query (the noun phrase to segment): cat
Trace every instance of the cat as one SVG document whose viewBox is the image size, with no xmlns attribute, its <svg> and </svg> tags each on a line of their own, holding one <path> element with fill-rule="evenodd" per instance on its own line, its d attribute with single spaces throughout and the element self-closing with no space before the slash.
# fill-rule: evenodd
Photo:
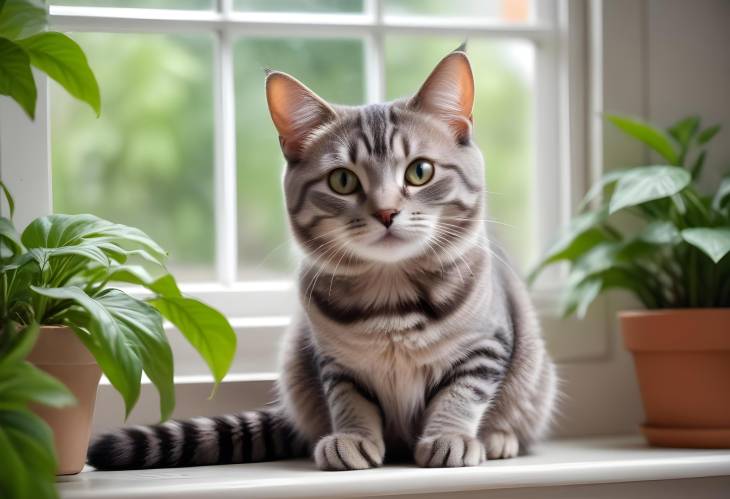
<svg viewBox="0 0 730 499">
<path fill-rule="evenodd" d="M 475 466 L 484 460 L 516 457 L 545 434 L 550 422 L 557 391 L 555 367 L 548 356 L 527 291 L 487 235 L 485 223 L 484 163 L 473 137 L 474 80 L 466 51 L 461 47 L 443 58 L 413 97 L 389 103 L 352 107 L 330 105 L 293 77 L 281 72 L 267 71 L 265 95 L 287 165 L 283 182 L 291 231 L 304 253 L 298 280 L 301 306 L 284 343 L 277 402 L 265 410 L 126 428 L 97 437 L 90 447 L 87 461 L 98 469 L 125 469 L 251 462 L 311 455 L 322 470 L 351 470 L 380 466 L 386 459 L 410 459 L 425 467 Z"/>
</svg>

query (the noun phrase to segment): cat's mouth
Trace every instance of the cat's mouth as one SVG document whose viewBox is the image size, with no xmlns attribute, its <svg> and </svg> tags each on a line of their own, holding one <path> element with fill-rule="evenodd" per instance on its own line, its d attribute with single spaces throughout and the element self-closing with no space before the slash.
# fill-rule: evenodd
<svg viewBox="0 0 730 499">
<path fill-rule="evenodd" d="M 391 231 L 386 231 L 383 236 L 376 240 L 374 244 L 392 244 L 405 241 L 403 238 L 395 234 Z"/>
</svg>

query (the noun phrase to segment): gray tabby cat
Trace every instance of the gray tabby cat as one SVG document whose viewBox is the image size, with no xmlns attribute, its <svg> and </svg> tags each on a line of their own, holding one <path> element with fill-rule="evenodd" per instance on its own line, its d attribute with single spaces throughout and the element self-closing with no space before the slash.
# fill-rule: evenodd
<svg viewBox="0 0 730 499">
<path fill-rule="evenodd" d="M 282 374 L 278 384 L 278 402 L 271 409 L 124 429 L 97 438 L 89 451 L 89 463 L 101 469 L 143 468 L 261 461 L 312 454 L 319 468 L 329 470 L 363 469 L 381 465 L 385 459 L 413 458 L 420 466 L 439 467 L 475 466 L 485 459 L 513 458 L 544 434 L 551 417 L 557 387 L 554 366 L 546 353 L 535 314 L 523 284 L 490 246 L 484 223 L 483 158 L 472 138 L 473 79 L 469 61 L 461 48 L 441 60 L 414 98 L 381 105 L 351 107 L 331 106 L 289 75 L 270 71 L 265 82 L 269 107 L 287 163 L 284 185 L 291 228 L 305 255 L 298 275 L 301 309 L 285 342 Z"/>
</svg>

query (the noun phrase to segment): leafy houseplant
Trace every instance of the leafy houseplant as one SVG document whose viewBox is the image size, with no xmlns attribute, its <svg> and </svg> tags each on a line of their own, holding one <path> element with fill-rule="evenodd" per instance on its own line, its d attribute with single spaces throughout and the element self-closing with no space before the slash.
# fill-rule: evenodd
<svg viewBox="0 0 730 499">
<path fill-rule="evenodd" d="M 216 382 L 220 382 L 231 364 L 236 344 L 235 334 L 223 315 L 197 300 L 182 295 L 174 278 L 164 267 L 165 252 L 142 231 L 87 215 L 66 215 L 56 214 L 36 219 L 19 235 L 8 218 L 0 217 L 0 307 L 3 324 L 0 342 L 0 452 L 3 462 L 19 463 L 20 469 L 33 470 L 44 464 L 46 474 L 55 475 L 55 464 L 48 450 L 47 430 L 36 417 L 28 417 L 27 403 L 31 401 L 57 406 L 65 405 L 74 400 L 59 382 L 39 371 L 23 360 L 33 346 L 40 325 L 61 325 L 70 328 L 96 360 L 107 378 L 123 397 L 127 416 L 138 399 L 143 371 L 159 391 L 161 418 L 168 419 L 175 405 L 172 353 L 163 328 L 163 317 L 175 325 L 209 365 Z M 17 493 L 41 486 L 32 475 L 15 472 L 0 480 L 10 497 L 23 497 Z M 152 293 L 148 299 L 137 298 L 112 286 L 112 282 L 142 286 Z M 5 424 L 25 419 L 24 425 L 15 430 Z M 11 430 L 23 437 L 13 440 Z"/>
<path fill-rule="evenodd" d="M 697 184 L 705 163 L 708 145 L 721 128 L 717 125 L 702 129 L 699 117 L 686 118 L 663 130 L 637 120 L 619 116 L 608 116 L 608 120 L 622 131 L 644 143 L 663 159 L 664 164 L 610 171 L 592 187 L 581 206 L 581 212 L 529 277 L 533 280 L 548 265 L 568 261 L 569 271 L 563 312 L 582 316 L 599 294 L 608 289 L 617 288 L 631 292 L 649 311 L 622 313 L 621 320 L 626 345 L 633 352 L 647 416 L 643 431 L 651 442 L 660 445 L 701 446 L 730 446 L 730 319 L 730 175 L 725 176 L 711 195 L 702 194 Z"/>
<path fill-rule="evenodd" d="M 0 217 L 0 388 L 0 497 L 55 497 L 54 477 L 59 468 L 55 452 L 61 456 L 60 471 L 78 471 L 83 464 L 100 368 L 123 397 L 127 416 L 139 397 L 142 371 L 159 390 L 161 418 L 166 420 L 174 410 L 173 359 L 163 328 L 163 317 L 173 323 L 200 353 L 212 371 L 217 384 L 227 372 L 235 351 L 236 337 L 228 322 L 219 312 L 198 301 L 182 295 L 173 276 L 164 267 L 165 252 L 142 231 L 87 215 L 52 215 L 36 219 L 19 235 L 11 222 L 14 202 L 3 182 L 0 187 L 7 199 L 11 218 Z M 14 99 L 32 120 L 35 115 L 37 92 L 31 66 L 57 81 L 68 93 L 88 104 L 99 115 L 101 106 L 98 84 L 81 48 L 65 34 L 44 31 L 47 23 L 47 6 L 43 0 L 0 0 L 0 94 Z M 111 286 L 112 282 L 144 286 L 152 295 L 143 301 Z M 51 422 L 53 432 L 38 414 Z M 61 377 L 63 383 L 47 373 Z"/>
</svg>

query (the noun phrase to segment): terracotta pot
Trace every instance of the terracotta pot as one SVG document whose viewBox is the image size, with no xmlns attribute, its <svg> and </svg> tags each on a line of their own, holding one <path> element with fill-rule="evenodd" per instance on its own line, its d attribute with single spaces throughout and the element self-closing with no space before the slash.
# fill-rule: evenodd
<svg viewBox="0 0 730 499">
<path fill-rule="evenodd" d="M 77 405 L 61 409 L 55 409 L 38 405 L 33 405 L 33 410 L 48 423 L 54 434 L 54 440 L 59 463 L 58 475 L 78 474 L 84 466 L 90 435 L 97 389 L 101 375 L 101 370 L 92 356 L 70 328 L 59 326 L 42 326 L 37 342 L 28 359 L 32 364 L 60 380 L 72 391 L 78 401 Z"/>
<path fill-rule="evenodd" d="M 642 431 L 650 444 L 658 446 L 710 448 L 730 448 L 730 308 L 711 309 L 676 309 L 649 311 L 624 312 L 619 314 L 625 346 L 633 355 L 646 418 Z"/>
</svg>

